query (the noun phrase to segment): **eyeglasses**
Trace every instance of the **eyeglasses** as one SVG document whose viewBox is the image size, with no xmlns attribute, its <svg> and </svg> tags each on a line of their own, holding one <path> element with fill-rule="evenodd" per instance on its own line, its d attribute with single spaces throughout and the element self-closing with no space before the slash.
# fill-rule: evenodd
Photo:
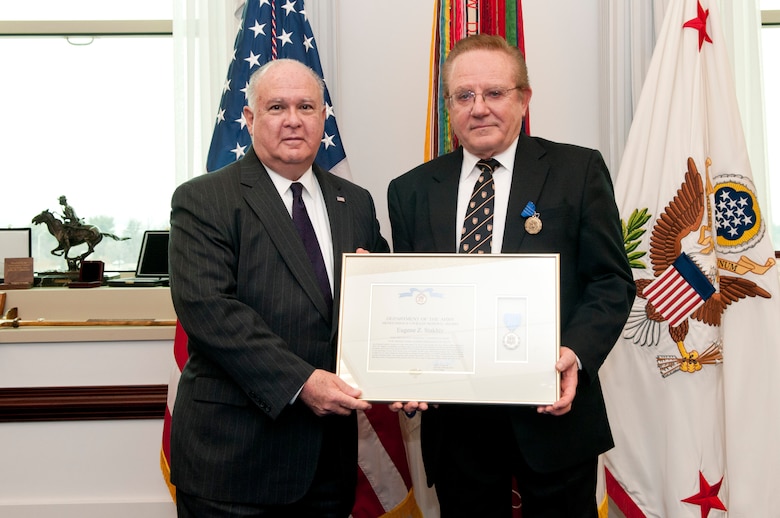
<svg viewBox="0 0 780 518">
<path fill-rule="evenodd" d="M 511 91 L 519 89 L 521 87 L 505 88 L 496 87 L 484 91 L 479 94 L 470 90 L 455 91 L 452 95 L 446 97 L 452 104 L 462 108 L 471 107 L 474 103 L 477 95 L 481 95 L 484 103 L 488 105 L 497 105 L 507 97 Z"/>
</svg>

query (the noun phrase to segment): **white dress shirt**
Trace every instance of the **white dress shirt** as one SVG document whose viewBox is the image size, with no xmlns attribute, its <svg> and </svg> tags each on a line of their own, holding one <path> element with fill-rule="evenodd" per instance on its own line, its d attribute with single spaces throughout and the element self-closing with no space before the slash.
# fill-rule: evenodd
<svg viewBox="0 0 780 518">
<path fill-rule="evenodd" d="M 323 257 L 331 287 L 331 293 L 333 293 L 334 272 L 334 256 L 332 242 L 332 238 L 327 210 L 322 192 L 311 167 L 296 181 L 303 185 L 302 197 L 315 232 Z M 292 211 L 293 195 L 290 187 L 293 182 L 270 169 L 264 165 L 291 217 Z"/>
</svg>

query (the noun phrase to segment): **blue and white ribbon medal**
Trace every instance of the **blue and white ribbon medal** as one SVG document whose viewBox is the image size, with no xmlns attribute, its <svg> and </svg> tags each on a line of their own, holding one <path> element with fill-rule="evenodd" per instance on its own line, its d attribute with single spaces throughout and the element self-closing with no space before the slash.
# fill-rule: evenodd
<svg viewBox="0 0 780 518">
<path fill-rule="evenodd" d="M 539 213 L 536 210 L 535 204 L 530 200 L 520 215 L 528 219 L 525 220 L 525 229 L 528 234 L 538 234 L 542 228 L 542 224 Z"/>
<path fill-rule="evenodd" d="M 517 313 L 508 313 L 504 315 L 504 324 L 508 331 L 504 336 L 502 342 L 505 347 L 510 350 L 514 350 L 520 345 L 521 341 L 520 336 L 515 331 L 521 326 L 521 314 Z"/>
</svg>

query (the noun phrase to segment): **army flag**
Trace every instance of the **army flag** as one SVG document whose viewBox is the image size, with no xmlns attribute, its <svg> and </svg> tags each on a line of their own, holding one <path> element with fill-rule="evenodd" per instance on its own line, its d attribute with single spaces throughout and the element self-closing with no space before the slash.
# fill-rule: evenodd
<svg viewBox="0 0 780 518">
<path fill-rule="evenodd" d="M 734 83 L 715 0 L 672 0 L 669 4 L 636 112 L 616 182 L 616 196 L 623 221 L 624 241 L 639 292 L 621 338 L 600 371 L 616 446 L 604 456 L 607 493 L 627 517 L 705 518 L 709 516 L 774 516 L 780 508 L 780 495 L 774 487 L 780 473 L 780 378 L 775 372 L 780 362 L 780 284 L 765 214 L 759 206 L 739 114 Z M 675 315 L 659 310 L 660 302 L 652 296 L 653 284 L 683 256 L 688 257 L 708 294 L 703 301 Z"/>
</svg>

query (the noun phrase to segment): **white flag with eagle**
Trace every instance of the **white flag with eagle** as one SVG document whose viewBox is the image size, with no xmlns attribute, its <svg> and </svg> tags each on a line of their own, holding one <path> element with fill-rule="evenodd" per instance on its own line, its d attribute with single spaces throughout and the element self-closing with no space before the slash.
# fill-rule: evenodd
<svg viewBox="0 0 780 518">
<path fill-rule="evenodd" d="M 627 517 L 705 518 L 709 516 L 757 517 L 780 516 L 780 393 L 780 281 L 767 226 L 768 216 L 759 206 L 739 114 L 734 83 L 715 0 L 674 0 L 670 1 L 633 122 L 616 183 L 616 195 L 624 227 L 624 239 L 639 293 L 621 338 L 600 372 L 616 447 L 605 455 L 607 494 Z M 676 287 L 670 288 L 666 278 L 675 278 Z"/>
</svg>

